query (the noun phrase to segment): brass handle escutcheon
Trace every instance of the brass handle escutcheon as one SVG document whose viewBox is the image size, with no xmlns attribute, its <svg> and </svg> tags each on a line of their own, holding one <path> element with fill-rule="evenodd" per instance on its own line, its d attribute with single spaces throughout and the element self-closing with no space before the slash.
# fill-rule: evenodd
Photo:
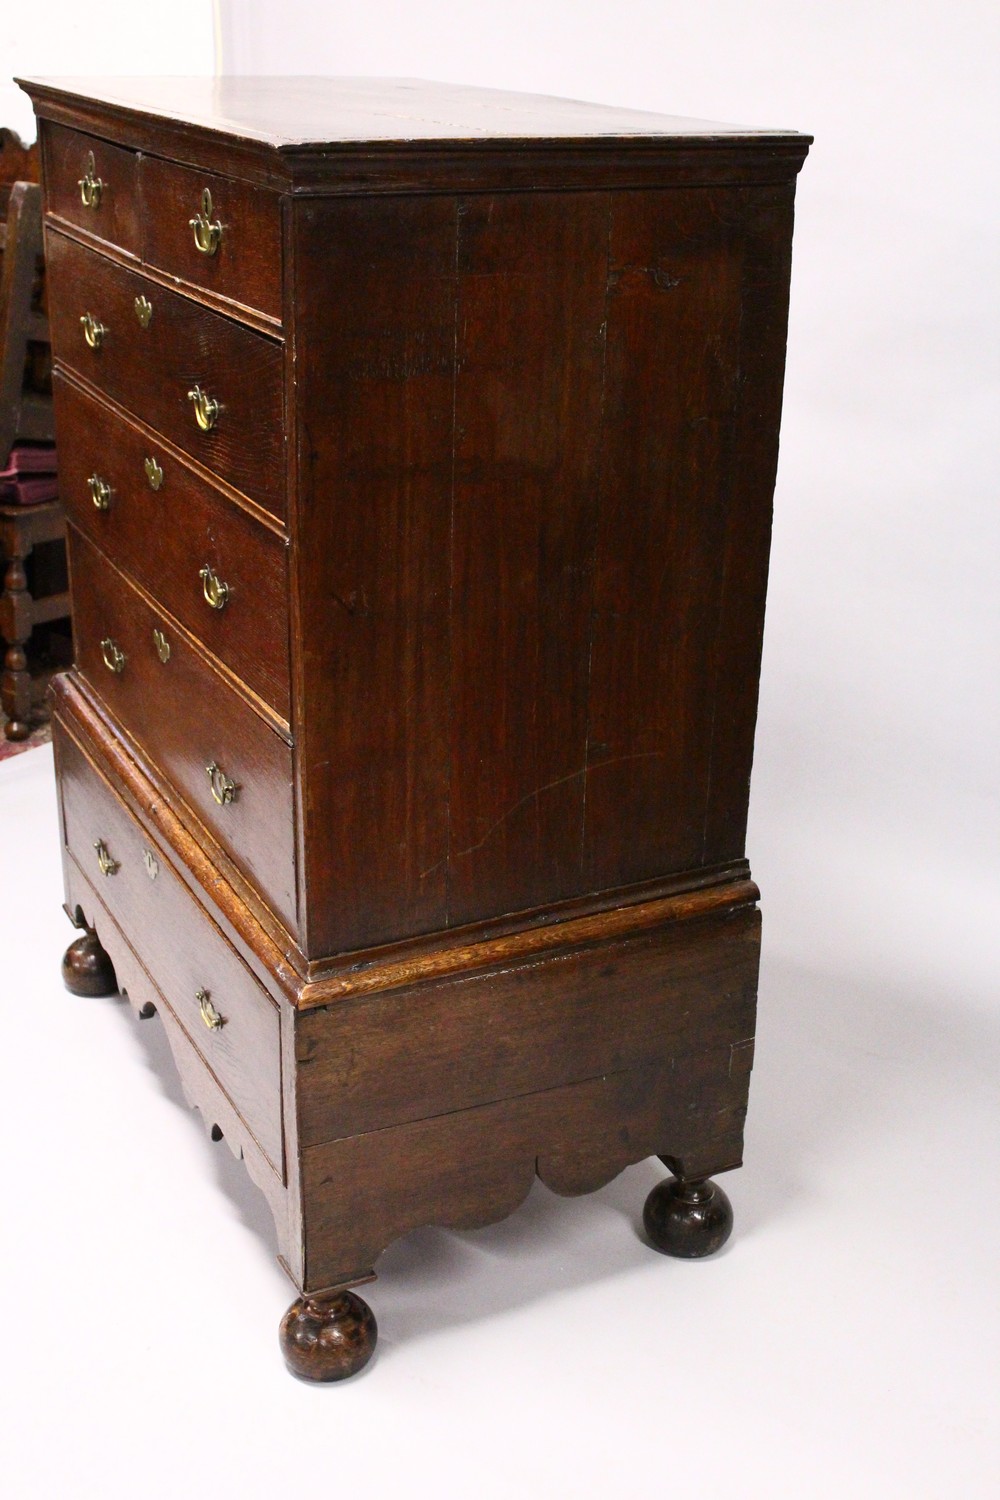
<svg viewBox="0 0 1000 1500">
<path fill-rule="evenodd" d="M 229 585 L 225 582 L 220 580 L 217 575 L 209 565 L 205 565 L 200 570 L 199 575 L 202 580 L 204 597 L 209 605 L 216 610 L 224 609 L 230 597 Z"/>
<path fill-rule="evenodd" d="M 100 870 L 105 877 L 113 876 L 120 869 L 120 864 L 112 857 L 106 844 L 103 840 L 99 840 L 94 845 Z"/>
<path fill-rule="evenodd" d="M 95 176 L 95 161 L 93 151 L 89 151 L 85 160 L 85 170 L 84 175 L 78 182 L 82 204 L 91 209 L 95 210 L 99 207 L 103 186 L 102 180 Z"/>
<path fill-rule="evenodd" d="M 118 675 L 123 671 L 126 661 L 125 655 L 109 636 L 100 642 L 104 663 L 111 672 Z"/>
<path fill-rule="evenodd" d="M 217 763 L 213 762 L 206 767 L 213 798 L 221 807 L 234 802 L 238 789 L 237 784 L 228 776 L 224 773 Z"/>
<path fill-rule="evenodd" d="M 85 341 L 90 348 L 96 350 L 101 347 L 104 337 L 108 330 L 95 316 L 88 311 L 83 314 L 80 319 L 84 334 Z"/>
<path fill-rule="evenodd" d="M 163 631 L 158 628 L 153 628 L 152 635 L 155 649 L 158 657 L 161 663 L 165 664 L 169 661 L 171 654 L 171 646 Z"/>
<path fill-rule="evenodd" d="M 150 488 L 155 491 L 159 490 L 163 482 L 164 472 L 162 467 L 154 456 L 146 456 L 143 464 L 145 475 Z"/>
<path fill-rule="evenodd" d="M 109 510 L 112 491 L 110 485 L 95 473 L 87 479 L 87 486 L 94 506 L 101 512 Z"/>
<path fill-rule="evenodd" d="M 211 397 L 197 383 L 187 394 L 189 400 L 195 404 L 195 415 L 198 427 L 203 431 L 208 432 L 216 425 L 220 408 L 218 401 Z"/>
<path fill-rule="evenodd" d="M 153 307 L 151 302 L 143 295 L 134 298 L 134 308 L 138 322 L 143 329 L 148 329 L 153 313 Z"/>
<path fill-rule="evenodd" d="M 211 256 L 215 255 L 220 245 L 224 227 L 219 220 L 212 221 L 213 208 L 211 194 L 207 187 L 202 192 L 201 211 L 188 221 L 193 231 L 195 245 L 201 253 Z"/>
<path fill-rule="evenodd" d="M 201 987 L 196 993 L 196 1000 L 198 1001 L 201 1017 L 208 1029 L 219 1030 L 225 1023 L 225 1019 L 216 1008 L 211 999 L 209 992 Z"/>
</svg>

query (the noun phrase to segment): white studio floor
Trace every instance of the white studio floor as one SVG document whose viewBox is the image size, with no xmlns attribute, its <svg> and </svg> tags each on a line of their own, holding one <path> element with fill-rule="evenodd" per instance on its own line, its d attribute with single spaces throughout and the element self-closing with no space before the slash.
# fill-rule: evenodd
<svg viewBox="0 0 1000 1500">
<path fill-rule="evenodd" d="M 5 1157 L 3 1491 L 12 1500 L 308 1494 L 461 1497 L 618 1497 L 648 1492 L 735 1500 L 932 1500 L 1000 1495 L 999 1051 L 986 991 L 946 992 L 928 966 L 892 978 L 893 965 L 785 952 L 766 935 L 794 931 L 795 894 L 775 879 L 771 925 L 765 887 L 765 957 L 745 1168 L 724 1181 L 737 1213 L 734 1239 L 716 1260 L 684 1264 L 655 1255 L 636 1235 L 643 1198 L 662 1170 L 647 1161 L 588 1199 L 559 1200 L 539 1185 L 512 1220 L 476 1234 L 423 1230 L 390 1249 L 367 1293 L 380 1323 L 380 1349 L 365 1375 L 342 1387 L 310 1389 L 284 1374 L 275 1331 L 292 1292 L 277 1264 L 267 1213 L 239 1165 L 184 1106 L 158 1022 L 138 1023 L 121 1000 L 75 1000 L 60 987 L 59 958 L 72 933 L 63 913 L 51 752 L 46 746 L 1 763 Z"/>
</svg>

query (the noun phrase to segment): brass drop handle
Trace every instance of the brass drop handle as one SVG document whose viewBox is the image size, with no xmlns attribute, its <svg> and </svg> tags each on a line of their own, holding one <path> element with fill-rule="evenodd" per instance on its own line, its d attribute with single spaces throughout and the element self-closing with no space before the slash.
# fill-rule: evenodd
<svg viewBox="0 0 1000 1500">
<path fill-rule="evenodd" d="M 222 770 L 217 763 L 213 762 L 206 767 L 213 798 L 221 806 L 229 805 L 234 801 L 238 790 L 237 784 L 228 776 Z"/>
<path fill-rule="evenodd" d="M 113 876 L 120 869 L 120 864 L 112 857 L 106 844 L 102 839 L 93 844 L 97 854 L 97 859 L 100 870 L 105 877 Z"/>
<path fill-rule="evenodd" d="M 143 295 L 134 298 L 134 308 L 138 322 L 143 329 L 148 329 L 153 313 L 153 307 L 151 302 Z"/>
<path fill-rule="evenodd" d="M 187 394 L 189 400 L 194 403 L 196 421 L 199 428 L 203 431 L 207 432 L 213 429 L 216 424 L 220 408 L 218 401 L 208 395 L 197 383 Z"/>
<path fill-rule="evenodd" d="M 195 997 L 198 1002 L 201 1016 L 204 1023 L 210 1030 L 219 1030 L 225 1023 L 225 1019 L 212 1002 L 209 992 L 203 988 L 199 988 Z"/>
<path fill-rule="evenodd" d="M 110 637 L 102 639 L 100 644 L 104 662 L 109 671 L 119 676 L 124 668 L 126 661 L 125 655 Z"/>
<path fill-rule="evenodd" d="M 90 348 L 96 350 L 100 348 L 108 329 L 89 311 L 83 314 L 80 319 L 84 334 L 85 341 Z"/>
<path fill-rule="evenodd" d="M 203 584 L 203 591 L 206 601 L 213 609 L 221 611 L 225 608 L 230 596 L 229 585 L 220 579 L 210 566 L 206 564 L 200 570 L 199 575 Z"/>
<path fill-rule="evenodd" d="M 95 210 L 99 207 L 104 184 L 100 178 L 95 175 L 95 161 L 93 151 L 89 151 L 85 160 L 85 170 L 84 175 L 78 182 L 82 202 L 85 207 Z"/>
<path fill-rule="evenodd" d="M 146 478 L 150 488 L 155 491 L 159 490 L 163 482 L 164 474 L 163 469 L 154 456 L 146 456 L 143 465 Z"/>
<path fill-rule="evenodd" d="M 87 480 L 87 485 L 93 504 L 98 510 L 103 512 L 109 510 L 111 497 L 111 486 L 94 472 Z"/>
<path fill-rule="evenodd" d="M 213 206 L 210 190 L 206 188 L 202 192 L 201 211 L 188 221 L 193 231 L 195 245 L 201 253 L 211 256 L 216 254 L 222 239 L 223 226 L 219 220 L 212 221 Z"/>
</svg>

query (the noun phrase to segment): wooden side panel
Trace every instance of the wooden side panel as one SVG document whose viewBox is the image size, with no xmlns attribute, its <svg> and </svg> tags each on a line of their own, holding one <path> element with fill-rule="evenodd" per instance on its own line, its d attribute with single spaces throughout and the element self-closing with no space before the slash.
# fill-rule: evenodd
<svg viewBox="0 0 1000 1500">
<path fill-rule="evenodd" d="M 310 958 L 634 886 L 741 856 L 755 712 L 781 382 L 792 189 L 763 186 L 296 204 L 295 265 L 300 494 L 297 534 L 301 653 L 297 664 Z"/>
<path fill-rule="evenodd" d="M 299 409 L 299 492 L 295 525 L 299 620 L 298 761 L 302 783 L 304 881 L 309 908 L 302 940 L 310 957 L 439 926 L 446 922 L 448 730 L 448 579 L 455 330 L 455 201 L 444 197 L 297 203 L 294 248 L 295 343 Z"/>
<path fill-rule="evenodd" d="M 586 884 L 596 889 L 625 884 L 700 865 L 713 715 L 712 666 L 720 597 L 733 413 L 738 391 L 741 254 L 739 192 L 727 189 L 686 189 L 618 195 L 613 204 L 604 441 L 595 589 L 585 843 Z"/>
<path fill-rule="evenodd" d="M 456 923 L 558 900 L 579 890 L 585 779 L 592 570 L 599 473 L 609 202 L 608 194 L 535 194 L 465 199 L 460 211 L 452 621 L 453 671 L 449 921 Z"/>
<path fill-rule="evenodd" d="M 714 710 L 711 766 L 702 855 L 706 864 L 737 856 L 744 850 L 757 705 L 772 518 L 772 500 L 777 464 L 788 310 L 794 183 L 743 189 L 745 238 L 740 335 L 740 384 L 731 442 L 738 460 L 732 464 L 723 553 L 723 597 L 711 679 Z"/>
<path fill-rule="evenodd" d="M 467 976 L 416 989 L 366 997 L 300 1015 L 297 1030 L 300 1140 L 306 1145 L 554 1087 L 601 1074 L 683 1057 L 711 1046 L 736 1044 L 753 1036 L 759 947 L 759 913 L 747 908 L 722 916 L 686 922 L 636 938 L 520 965 L 501 972 Z"/>
</svg>

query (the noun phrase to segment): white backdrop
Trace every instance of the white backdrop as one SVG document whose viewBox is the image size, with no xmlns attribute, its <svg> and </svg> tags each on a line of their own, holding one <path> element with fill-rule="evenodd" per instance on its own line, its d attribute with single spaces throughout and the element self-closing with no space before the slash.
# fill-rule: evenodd
<svg viewBox="0 0 1000 1500">
<path fill-rule="evenodd" d="M 731 1181 L 738 1228 L 718 1275 L 768 1249 L 769 1297 L 736 1294 L 716 1347 L 696 1346 L 716 1311 L 707 1265 L 690 1304 L 678 1303 L 669 1347 L 642 1345 L 594 1406 L 585 1342 L 570 1343 L 536 1389 L 530 1367 L 543 1302 L 549 1339 L 566 1337 L 570 1292 L 506 1297 L 510 1279 L 532 1276 L 532 1251 L 571 1258 L 572 1216 L 625 1202 L 619 1186 L 563 1218 L 529 1210 L 519 1251 L 490 1230 L 500 1281 L 434 1283 L 431 1302 L 467 1298 L 445 1356 L 420 1338 L 403 1387 L 388 1357 L 349 1394 L 275 1398 L 340 1432 L 345 1413 L 375 1448 L 387 1409 L 420 1455 L 410 1478 L 424 1494 L 611 1495 L 653 1480 L 658 1455 L 687 1493 L 703 1495 L 936 1497 L 995 1495 L 989 1453 L 996 1450 L 998 1224 L 987 1163 L 997 1158 L 1000 693 L 998 441 L 1000 328 L 996 79 L 1000 15 L 995 3 L 871 0 L 805 5 L 799 0 L 574 0 L 509 0 L 508 4 L 235 0 L 151 6 L 54 0 L 4 21 L 7 66 L 20 73 L 221 71 L 399 74 L 538 91 L 816 135 L 799 182 L 788 369 L 748 853 L 763 894 L 765 944 L 760 1031 L 744 1172 Z M 417 1437 L 424 1402 L 466 1424 L 469 1467 L 454 1466 Z M 616 1445 L 617 1399 L 639 1401 L 643 1431 L 626 1424 L 614 1466 L 601 1461 L 599 1422 Z M 568 1278 L 598 1299 L 630 1296 L 612 1281 L 610 1239 L 600 1265 Z M 420 1317 L 387 1277 L 372 1290 L 405 1333 Z M 257 1472 L 275 1475 L 286 1431 L 273 1428 Z M 527 1443 L 526 1467 L 490 1466 L 498 1448 Z M 757 1315 L 773 1330 L 748 1353 L 745 1317 Z M 0 121 L 26 123 L 8 90 L 2 92 Z M 372 1451 L 373 1475 L 389 1475 L 390 1457 Z M 647 1179 L 628 1189 L 638 1207 Z"/>
</svg>

